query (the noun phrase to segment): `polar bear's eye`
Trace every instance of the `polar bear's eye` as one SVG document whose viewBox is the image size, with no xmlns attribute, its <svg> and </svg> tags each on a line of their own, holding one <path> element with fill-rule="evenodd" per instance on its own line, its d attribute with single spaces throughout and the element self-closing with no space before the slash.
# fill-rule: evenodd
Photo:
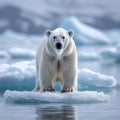
<svg viewBox="0 0 120 120">
<path fill-rule="evenodd" d="M 65 39 L 64 35 L 63 37 L 62 35 L 62 39 Z"/>
<path fill-rule="evenodd" d="M 53 35 L 53 39 L 56 39 L 58 37 L 54 36 Z"/>
</svg>

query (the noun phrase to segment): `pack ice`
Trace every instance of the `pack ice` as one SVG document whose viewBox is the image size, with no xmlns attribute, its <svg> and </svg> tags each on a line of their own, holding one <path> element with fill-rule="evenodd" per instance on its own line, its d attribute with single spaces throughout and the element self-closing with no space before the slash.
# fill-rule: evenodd
<svg viewBox="0 0 120 120">
<path fill-rule="evenodd" d="M 1 64 L 0 67 L 0 90 L 4 90 L 8 89 L 13 90 L 32 90 L 34 88 L 36 72 L 34 61 L 22 61 L 24 62 L 20 62 L 12 64 Z M 88 69 L 82 69 L 79 71 L 78 78 L 78 85 L 81 84 L 87 85 L 90 86 L 92 85 L 96 87 L 105 87 L 109 88 L 113 87 L 117 84 L 117 80 L 114 77 L 105 75 L 100 73 L 94 72 Z"/>
<path fill-rule="evenodd" d="M 9 56 L 14 59 L 15 58 L 16 59 L 20 59 L 25 58 L 23 59 L 30 58 L 34 58 L 35 56 L 35 51 L 30 49 L 26 49 L 17 47 L 15 47 L 8 50 L 8 52 Z"/>
</svg>

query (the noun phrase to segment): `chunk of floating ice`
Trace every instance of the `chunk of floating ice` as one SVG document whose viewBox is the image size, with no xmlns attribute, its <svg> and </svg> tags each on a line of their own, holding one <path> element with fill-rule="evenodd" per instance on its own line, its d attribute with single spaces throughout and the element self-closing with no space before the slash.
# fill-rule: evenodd
<svg viewBox="0 0 120 120">
<path fill-rule="evenodd" d="M 84 84 L 89 86 L 92 85 L 90 86 L 100 87 L 104 87 L 106 88 L 109 87 L 107 88 L 115 86 L 117 84 L 117 80 L 112 76 L 109 76 L 95 72 L 92 71 L 88 69 L 81 69 L 79 72 L 78 79 L 79 77 L 79 84 Z"/>
<path fill-rule="evenodd" d="M 106 44 L 110 43 L 110 39 L 103 33 L 99 30 L 95 28 L 89 26 L 81 22 L 75 17 L 72 17 L 65 19 L 65 21 L 59 26 L 66 29 L 67 30 L 73 30 L 75 34 L 74 35 L 74 39 L 77 44 Z"/>
<path fill-rule="evenodd" d="M 25 61 L 23 62 L 19 62 L 14 64 L 8 65 L 10 64 L 1 64 L 0 67 L 0 82 L 4 81 L 5 79 L 7 83 L 9 81 L 11 80 L 14 81 L 21 81 L 27 78 L 32 78 L 30 77 L 35 76 L 35 68 L 34 63 L 33 61 L 29 62 L 31 61 Z"/>
<path fill-rule="evenodd" d="M 35 78 L 35 66 L 33 61 L 23 61 L 25 62 L 20 62 L 13 64 L 9 65 L 11 64 L 1 64 L 0 67 L 0 91 L 3 90 L 9 89 L 13 90 L 17 89 L 15 90 L 23 90 L 21 89 L 28 90 L 32 90 L 34 88 Z"/>
<path fill-rule="evenodd" d="M 21 92 L 17 91 L 11 91 L 7 90 L 4 94 L 4 99 L 6 102 L 21 103 L 91 103 L 100 102 L 104 102 L 108 101 L 110 97 L 109 95 L 105 95 L 103 92 L 91 91 L 76 92 L 66 93 L 60 93 L 54 92 L 56 93 L 46 92 L 36 92 L 30 91 L 32 92 L 25 91 Z"/>
<path fill-rule="evenodd" d="M 11 58 L 19 59 L 22 58 L 20 59 L 25 58 L 34 58 L 35 56 L 35 51 L 29 49 L 25 49 L 17 47 L 13 48 L 11 48 L 8 52 Z"/>
</svg>

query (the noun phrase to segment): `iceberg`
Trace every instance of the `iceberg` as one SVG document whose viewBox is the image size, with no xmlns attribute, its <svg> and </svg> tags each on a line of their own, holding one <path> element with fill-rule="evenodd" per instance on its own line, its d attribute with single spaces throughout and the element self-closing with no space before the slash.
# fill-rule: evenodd
<svg viewBox="0 0 120 120">
<path fill-rule="evenodd" d="M 110 96 L 103 93 L 104 92 L 90 91 L 77 92 L 65 93 L 61 93 L 57 92 L 53 93 L 49 92 L 41 92 L 25 91 L 12 91 L 6 90 L 4 94 L 4 98 L 5 102 L 18 103 L 68 103 L 66 104 L 71 103 L 88 103 L 107 102 L 109 100 Z"/>
<path fill-rule="evenodd" d="M 73 17 L 68 18 L 64 20 L 62 24 L 59 26 L 67 30 L 73 30 L 75 34 L 74 35 L 74 39 L 76 43 L 76 44 L 83 45 L 81 44 L 90 45 L 97 44 L 95 45 L 105 44 L 109 44 L 110 42 L 109 36 L 108 38 L 104 33 L 103 33 L 99 30 L 90 26 L 87 25 L 78 20 L 77 18 L 73 16 Z"/>
<path fill-rule="evenodd" d="M 11 58 L 16 59 L 23 59 L 24 58 L 25 59 L 30 58 L 34 58 L 36 53 L 35 52 L 34 50 L 21 48 L 17 47 L 15 47 L 10 49 L 9 49 L 8 53 Z"/>
<path fill-rule="evenodd" d="M 105 88 L 103 87 L 108 88 L 116 86 L 117 82 L 117 81 L 113 76 L 109 76 L 96 72 L 94 72 L 88 69 L 84 68 L 85 69 L 81 69 L 79 72 L 79 76 L 78 74 L 79 81 L 78 81 L 80 88 L 82 85 L 85 86 L 92 87 L 90 86 L 95 87 L 100 87 Z"/>
<path fill-rule="evenodd" d="M 20 62 L 12 64 L 1 64 L 0 67 L 0 91 L 3 91 L 8 89 L 11 90 L 32 90 L 34 88 L 35 84 L 35 80 L 36 72 L 35 65 L 34 61 L 22 61 L 24 62 Z M 92 87 L 91 86 L 98 88 L 96 87 L 102 87 L 109 88 L 113 87 L 117 84 L 117 80 L 114 77 L 110 76 L 109 76 L 95 72 L 92 71 L 88 69 L 81 69 L 80 71 L 79 69 L 78 79 L 78 83 L 79 87 L 82 83 L 83 87 L 82 85 L 83 88 L 84 86 L 85 85 Z M 56 89 L 60 88 L 59 87 L 59 85 L 55 85 Z"/>
</svg>

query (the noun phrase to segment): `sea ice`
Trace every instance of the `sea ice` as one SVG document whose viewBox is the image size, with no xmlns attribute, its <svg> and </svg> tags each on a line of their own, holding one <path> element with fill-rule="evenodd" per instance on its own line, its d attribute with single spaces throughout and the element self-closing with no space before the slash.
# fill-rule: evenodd
<svg viewBox="0 0 120 120">
<path fill-rule="evenodd" d="M 35 75 L 35 69 L 34 62 L 24 61 L 25 62 L 20 62 L 16 63 L 9 65 L 11 64 L 1 64 L 0 67 L 0 91 L 3 90 L 9 89 L 16 90 L 14 89 L 20 90 L 24 89 L 26 90 L 33 89 L 34 85 Z"/>
<path fill-rule="evenodd" d="M 91 52 L 92 53 L 88 52 L 90 53 L 86 52 L 78 52 L 78 59 L 81 61 L 94 61 L 99 60 L 99 55 L 97 53 Z"/>
<path fill-rule="evenodd" d="M 5 30 L 4 32 L 0 34 L 0 46 L 1 50 L 10 51 L 10 49 L 15 53 L 12 49 L 15 49 L 13 48 L 18 47 L 17 49 L 21 48 L 22 50 L 22 47 L 24 51 L 26 48 L 31 51 L 31 50 L 35 50 L 36 52 L 36 47 L 37 49 L 39 43 L 41 40 L 43 36 L 41 35 L 29 35 L 22 33 L 18 33 L 14 31 L 10 30 Z"/>
<path fill-rule="evenodd" d="M 105 49 L 100 52 L 101 59 L 104 61 L 113 61 L 120 62 L 120 44 L 119 44 L 114 48 Z"/>
<path fill-rule="evenodd" d="M 82 84 L 81 87 L 83 85 L 87 85 L 89 88 L 89 86 L 92 87 L 90 86 L 97 87 L 105 87 L 106 88 L 113 87 L 117 84 L 117 80 L 112 76 L 108 76 L 97 72 L 94 72 L 88 69 L 81 69 L 79 72 L 78 76 L 79 80 L 78 83 L 80 84 L 78 85 Z"/>
<path fill-rule="evenodd" d="M 103 33 L 99 30 L 95 28 L 89 26 L 81 22 L 75 17 L 72 17 L 65 19 L 61 25 L 59 26 L 68 30 L 73 30 L 74 32 L 74 39 L 76 43 L 81 45 L 82 44 L 98 44 L 96 45 L 102 44 L 106 44 L 110 43 L 110 39 Z"/>
<path fill-rule="evenodd" d="M 112 43 L 114 43 L 112 44 L 120 42 L 120 29 L 119 29 L 115 28 L 117 29 L 112 29 L 104 30 L 104 32 L 108 37 L 112 39 Z"/>
<path fill-rule="evenodd" d="M 68 93 L 61 93 L 57 92 L 53 93 L 49 92 L 41 92 L 25 91 L 21 91 L 23 92 L 17 91 L 12 91 L 6 90 L 8 91 L 5 91 L 4 95 L 4 99 L 6 102 L 19 103 L 89 103 L 100 102 L 104 102 L 108 101 L 110 97 L 109 95 L 105 95 L 103 92 L 91 91 L 76 92 Z"/>
<path fill-rule="evenodd" d="M 31 90 L 33 89 L 35 85 L 35 81 L 36 71 L 34 61 L 25 61 L 16 63 L 9 65 L 11 64 L 1 64 L 0 67 L 0 90 L 8 90 L 6 89 L 15 90 Z M 82 84 L 90 86 L 101 87 L 108 87 L 106 88 L 114 87 L 116 85 L 117 81 L 114 77 L 109 76 L 95 72 L 92 71 L 88 69 L 82 69 L 79 71 L 78 78 L 78 83 L 79 85 Z"/>
<path fill-rule="evenodd" d="M 6 58 L 8 56 L 7 52 L 0 50 L 0 58 Z"/>
<path fill-rule="evenodd" d="M 16 47 L 9 49 L 8 53 L 11 58 L 20 59 L 25 58 L 23 59 L 28 58 L 34 58 L 35 56 L 35 51 L 30 49 L 27 49 Z"/>
</svg>

